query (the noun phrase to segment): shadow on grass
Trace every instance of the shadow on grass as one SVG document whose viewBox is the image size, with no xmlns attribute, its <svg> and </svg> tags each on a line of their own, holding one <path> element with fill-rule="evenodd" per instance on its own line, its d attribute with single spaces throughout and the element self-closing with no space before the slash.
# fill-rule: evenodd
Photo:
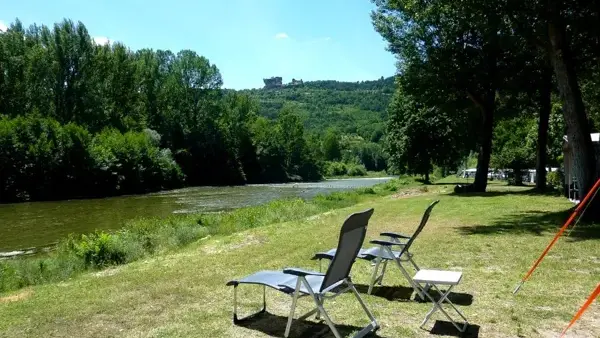
<svg viewBox="0 0 600 338">
<path fill-rule="evenodd" d="M 465 185 L 469 183 L 463 182 L 431 182 L 433 183 L 429 183 L 429 185 L 454 185 L 452 186 L 459 185 Z"/>
<path fill-rule="evenodd" d="M 459 228 L 460 232 L 467 235 L 485 235 L 508 234 L 530 234 L 541 235 L 547 232 L 557 232 L 560 227 L 564 224 L 572 212 L 572 209 L 554 212 L 531 211 L 515 214 L 492 220 L 489 225 L 482 225 L 464 226 Z M 576 241 L 594 239 L 600 239 L 600 224 L 592 224 L 581 222 L 575 228 L 572 224 L 562 237 L 568 237 L 568 240 L 572 240 Z"/>
<path fill-rule="evenodd" d="M 462 337 L 467 338 L 475 338 L 479 337 L 480 327 L 477 325 L 469 324 L 466 329 L 464 333 L 461 333 L 451 322 L 447 321 L 443 321 L 437 320 L 432 328 L 429 332 L 433 335 L 450 336 Z M 458 322 L 459 327 L 462 323 Z"/>
<path fill-rule="evenodd" d="M 374 286 L 371 295 L 378 297 L 383 298 L 390 301 L 403 301 L 407 302 L 412 300 L 413 288 L 402 286 Z M 362 284 L 354 284 L 358 292 L 363 294 L 367 294 L 369 286 Z"/>
<path fill-rule="evenodd" d="M 476 192 L 453 192 L 449 194 L 449 196 L 460 197 L 487 197 L 508 196 L 512 195 L 517 196 L 549 196 L 558 197 L 562 195 L 559 192 L 551 190 L 547 190 L 541 191 L 534 187 L 526 189 L 522 186 L 503 186 L 502 188 L 507 190 L 496 191 Z M 511 190 L 511 188 L 514 189 L 516 190 Z"/>
<path fill-rule="evenodd" d="M 236 325 L 249 329 L 259 331 L 273 337 L 284 337 L 285 330 L 288 318 L 266 312 L 262 312 L 240 321 Z M 313 337 L 321 337 L 326 338 L 335 337 L 329 327 L 324 321 L 316 322 L 305 320 L 299 321 L 294 319 L 290 333 L 290 337 L 306 338 Z M 346 325 L 334 322 L 336 328 L 342 336 L 347 336 L 353 333 L 360 331 L 361 327 Z M 364 337 L 374 337 L 384 338 L 376 333 L 372 332 Z M 365 314 L 365 326 L 369 322 Z"/>
<path fill-rule="evenodd" d="M 432 303 L 429 299 L 422 300 L 418 297 L 413 297 L 413 288 L 402 286 L 374 286 L 371 295 L 389 300 L 390 301 L 399 301 L 403 302 L 414 301 L 421 303 Z M 468 306 L 473 303 L 473 296 L 466 293 L 461 293 L 451 292 L 447 298 L 456 305 Z M 359 293 L 367 294 L 368 289 L 368 285 L 358 284 L 354 284 Z M 439 300 L 441 296 L 437 291 L 429 289 L 429 293 L 435 301 Z"/>
</svg>

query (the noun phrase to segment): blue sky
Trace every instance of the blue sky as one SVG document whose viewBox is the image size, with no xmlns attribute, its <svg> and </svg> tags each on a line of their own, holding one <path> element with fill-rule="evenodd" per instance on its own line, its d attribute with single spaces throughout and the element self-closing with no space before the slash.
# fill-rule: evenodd
<svg viewBox="0 0 600 338">
<path fill-rule="evenodd" d="M 349 81 L 370 80 L 393 75 L 395 71 L 395 59 L 385 48 L 387 43 L 374 31 L 369 15 L 374 5 L 368 0 L 173 0 L 168 1 L 120 0 L 89 1 L 85 0 L 20 0 L 0 0 L 0 28 L 19 18 L 26 27 L 33 23 L 51 25 L 65 18 L 83 22 L 91 35 L 101 41 L 107 38 L 112 41 L 120 41 L 134 50 L 142 48 L 169 49 L 176 52 L 182 49 L 190 49 L 206 57 L 220 69 L 224 80 L 224 87 L 237 89 L 262 87 L 262 78 L 282 75 L 284 82 L 290 82 L 292 78 L 307 80 L 330 80 Z"/>
</svg>

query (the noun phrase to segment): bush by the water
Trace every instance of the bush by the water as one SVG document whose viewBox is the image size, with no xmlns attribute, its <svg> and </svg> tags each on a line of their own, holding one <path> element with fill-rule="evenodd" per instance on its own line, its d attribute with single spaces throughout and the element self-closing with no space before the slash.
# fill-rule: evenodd
<svg viewBox="0 0 600 338">
<path fill-rule="evenodd" d="M 108 129 L 94 136 L 80 126 L 71 123 L 62 126 L 52 118 L 26 117 L 0 118 L 0 171 L 0 202 L 11 202 L 25 200 L 59 199 L 63 198 L 124 193 L 137 193 L 180 186 L 183 179 L 181 171 L 168 150 L 159 148 L 147 133 L 137 132 L 128 132 L 123 134 L 113 129 Z"/>
<path fill-rule="evenodd" d="M 341 176 L 363 176 L 367 175 L 367 170 L 364 165 L 360 164 L 351 163 L 347 164 L 343 162 L 326 162 L 326 175 L 330 177 Z"/>
<path fill-rule="evenodd" d="M 367 175 L 367 171 L 364 165 L 358 164 L 357 165 L 353 165 L 349 167 L 348 171 L 348 175 L 351 176 L 363 176 Z"/>
<path fill-rule="evenodd" d="M 38 257 L 22 257 L 0 261 L 0 293 L 32 285 L 64 280 L 86 270 L 95 270 L 131 262 L 147 256 L 167 251 L 198 240 L 209 235 L 227 235 L 238 231 L 270 224 L 300 219 L 333 209 L 350 206 L 372 195 L 386 195 L 415 182 L 412 178 L 400 178 L 372 187 L 355 189 L 351 191 L 316 196 L 313 200 L 292 199 L 276 200 L 263 205 L 237 209 L 231 212 L 179 215 L 175 215 L 165 218 L 141 218 L 127 222 L 121 230 L 111 233 L 102 231 L 80 236 L 71 236 L 58 244 L 57 248 L 52 252 Z"/>
<path fill-rule="evenodd" d="M 334 176 L 343 176 L 347 174 L 348 170 L 346 164 L 342 162 L 327 162 L 326 167 L 326 175 L 331 177 Z"/>
</svg>

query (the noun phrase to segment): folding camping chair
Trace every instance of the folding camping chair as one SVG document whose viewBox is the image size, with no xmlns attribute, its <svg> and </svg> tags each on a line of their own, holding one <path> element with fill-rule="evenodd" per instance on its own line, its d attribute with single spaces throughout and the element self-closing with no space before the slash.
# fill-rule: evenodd
<svg viewBox="0 0 600 338">
<path fill-rule="evenodd" d="M 241 322 L 237 315 L 237 287 L 241 284 L 254 284 L 263 285 L 263 308 L 259 313 L 266 312 L 266 290 L 267 286 L 292 296 L 292 303 L 284 336 L 288 338 L 298 298 L 310 295 L 316 304 L 316 308 L 300 317 L 299 319 L 304 319 L 316 313 L 318 318 L 322 316 L 336 338 L 342 338 L 323 306 L 324 300 L 328 298 L 332 298 L 351 290 L 370 320 L 370 324 L 357 333 L 354 337 L 362 337 L 372 331 L 378 330 L 379 326 L 376 320 L 361 298 L 350 278 L 349 274 L 358 252 L 363 244 L 369 219 L 375 210 L 371 208 L 362 212 L 354 213 L 345 220 L 341 229 L 337 249 L 341 254 L 334 257 L 326 273 L 307 271 L 295 268 L 287 268 L 282 271 L 273 271 L 263 270 L 238 280 L 229 281 L 226 286 L 234 286 L 234 304 L 233 319 L 235 324 Z M 347 287 L 340 290 L 343 285 Z M 249 315 L 246 319 L 255 315 Z"/>
<path fill-rule="evenodd" d="M 407 280 L 412 288 L 416 291 L 421 298 L 425 298 L 421 287 L 415 283 L 408 272 L 401 263 L 409 262 L 418 273 L 420 269 L 413 259 L 413 254 L 408 251 L 427 223 L 433 209 L 440 201 L 435 199 L 426 209 L 419 225 L 413 235 L 409 236 L 393 232 L 382 232 L 379 236 L 389 237 L 391 240 L 372 240 L 369 242 L 378 246 L 360 250 L 357 256 L 358 258 L 371 261 L 375 266 L 367 293 L 370 295 L 375 284 L 382 285 L 388 261 L 392 260 L 395 261 L 402 274 Z M 326 252 L 319 252 L 311 259 L 321 261 L 321 259 L 333 259 L 336 253 L 336 249 L 332 249 Z M 393 251 L 392 246 L 397 246 L 401 247 L 401 251 Z M 377 275 L 380 265 L 383 265 L 381 275 Z M 403 243 L 402 240 L 408 240 Z"/>
</svg>

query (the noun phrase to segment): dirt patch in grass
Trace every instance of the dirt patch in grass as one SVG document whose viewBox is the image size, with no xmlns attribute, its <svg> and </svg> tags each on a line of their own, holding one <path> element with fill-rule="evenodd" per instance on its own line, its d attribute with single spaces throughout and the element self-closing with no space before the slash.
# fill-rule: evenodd
<svg viewBox="0 0 600 338">
<path fill-rule="evenodd" d="M 398 199 L 414 197 L 424 195 L 427 193 L 427 190 L 417 189 L 407 189 L 392 195 L 391 198 L 394 199 Z"/>
<path fill-rule="evenodd" d="M 236 250 L 243 248 L 247 246 L 260 244 L 266 242 L 265 238 L 244 232 L 244 233 L 232 235 L 235 237 L 241 238 L 241 239 L 228 244 L 224 243 L 220 240 L 215 243 L 206 245 L 202 247 L 202 251 L 208 254 L 216 254 Z"/>
<path fill-rule="evenodd" d="M 120 269 L 119 267 L 114 267 L 116 268 L 110 268 L 100 271 L 93 273 L 93 276 L 98 277 L 105 277 L 112 276 L 118 273 Z"/>
<path fill-rule="evenodd" d="M 13 295 L 2 297 L 0 297 L 0 303 L 5 303 L 14 302 L 26 299 L 30 297 L 33 293 L 33 291 L 29 290 L 25 290 L 20 292 Z"/>
</svg>

